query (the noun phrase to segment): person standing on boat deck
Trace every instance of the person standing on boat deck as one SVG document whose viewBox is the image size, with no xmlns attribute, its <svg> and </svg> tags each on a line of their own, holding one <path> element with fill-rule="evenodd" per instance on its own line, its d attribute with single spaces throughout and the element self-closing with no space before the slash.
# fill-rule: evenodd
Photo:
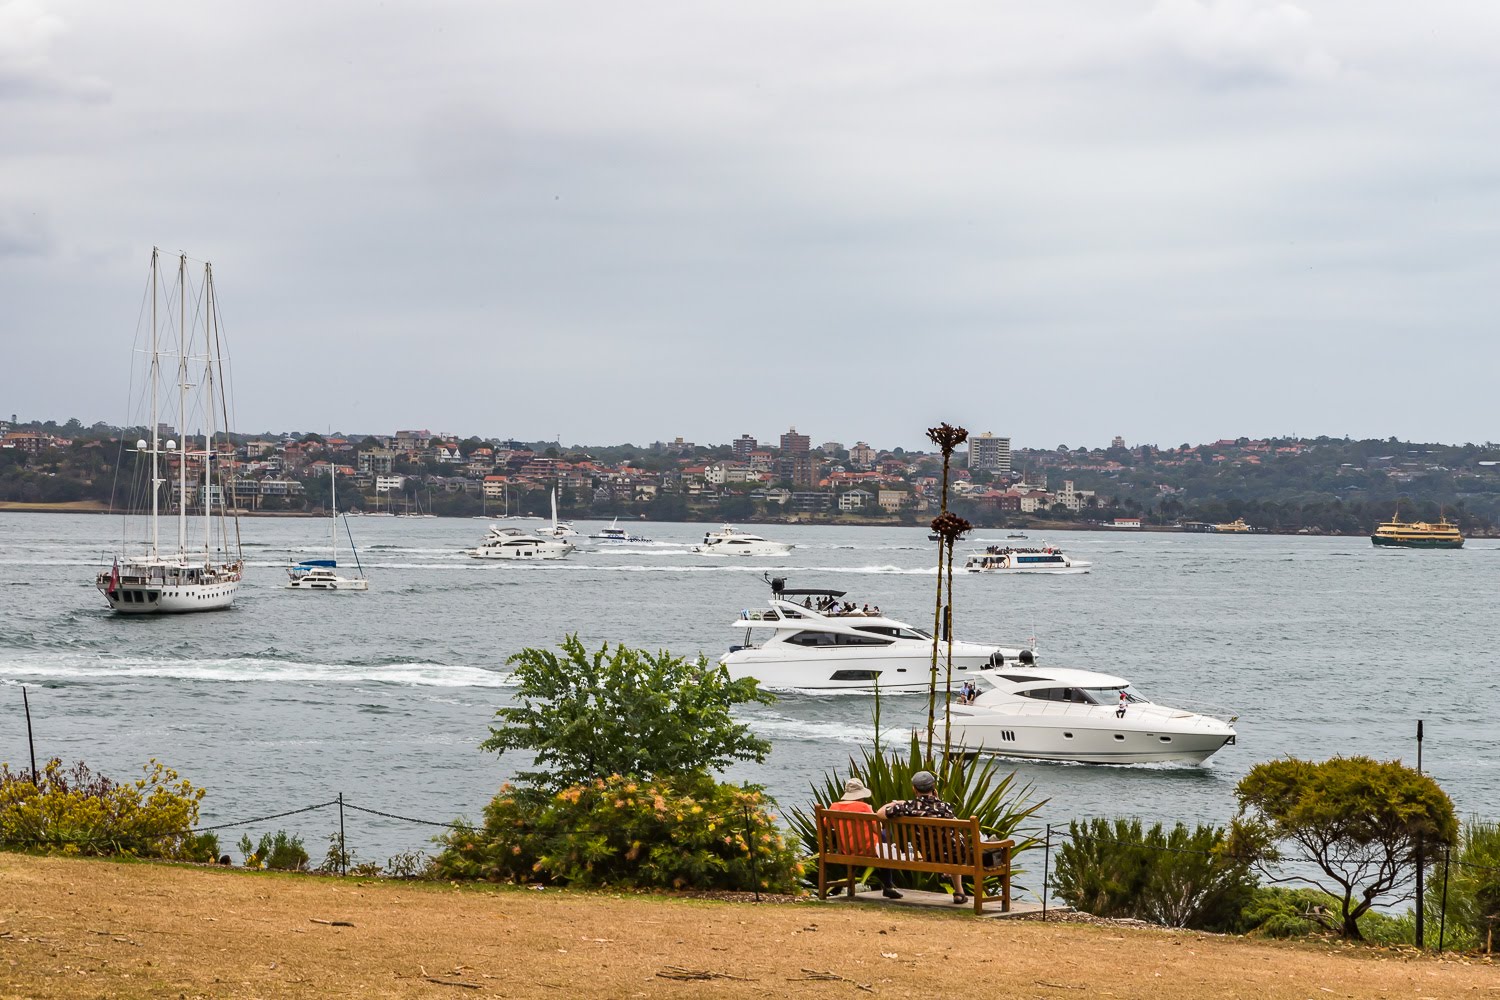
<svg viewBox="0 0 1500 1000">
<path fill-rule="evenodd" d="M 1125 691 L 1121 689 L 1119 702 L 1115 713 L 1118 718 L 1123 718 L 1126 712 L 1127 702 L 1127 695 Z"/>
<path fill-rule="evenodd" d="M 953 807 L 941 799 L 936 792 L 937 778 L 931 771 L 919 770 L 912 775 L 911 781 L 916 797 L 908 800 L 897 800 L 887 803 L 874 812 L 884 819 L 898 818 L 903 816 L 952 819 L 957 817 Z M 968 902 L 961 873 L 951 873 L 954 888 L 953 901 L 957 905 Z"/>
</svg>

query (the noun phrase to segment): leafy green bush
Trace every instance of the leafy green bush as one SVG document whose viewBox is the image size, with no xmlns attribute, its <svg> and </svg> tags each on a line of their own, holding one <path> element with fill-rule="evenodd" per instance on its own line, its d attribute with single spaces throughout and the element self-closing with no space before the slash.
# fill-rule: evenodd
<svg viewBox="0 0 1500 1000">
<path fill-rule="evenodd" d="M 998 759 L 991 757 L 967 760 L 955 753 L 934 764 L 923 756 L 920 734 L 913 730 L 905 750 L 884 751 L 877 745 L 861 749 L 859 758 L 849 758 L 849 777 L 859 778 L 872 790 L 872 806 L 912 797 L 911 776 L 919 770 L 931 770 L 938 778 L 937 793 L 962 818 L 977 816 L 986 839 L 1014 839 L 1013 868 L 1016 855 L 1039 845 L 1036 838 L 1018 833 L 1018 826 L 1043 806 L 1047 800 L 1031 803 L 1032 785 L 1016 786 L 1015 771 L 1002 773 Z M 819 785 L 812 785 L 812 801 L 807 810 L 795 807 L 791 810 L 791 825 L 805 853 L 816 860 L 817 846 L 815 808 L 828 806 L 843 795 L 844 779 L 830 771 Z M 906 872 L 914 888 L 935 889 L 944 878 L 941 874 Z"/>
<path fill-rule="evenodd" d="M 192 834 L 199 817 L 199 804 L 205 793 L 153 758 L 143 769 L 144 777 L 121 785 L 91 771 L 81 760 L 67 771 L 56 757 L 46 764 L 33 785 L 30 772 L 12 772 L 7 765 L 0 765 L 0 848 L 77 855 L 121 855 L 210 862 L 218 856 L 218 840 L 212 833 Z"/>
<path fill-rule="evenodd" d="M 248 834 L 242 836 L 238 846 L 244 858 L 245 867 L 290 871 L 307 871 L 309 856 L 299 835 L 288 834 L 285 830 L 279 830 L 274 834 L 263 834 L 257 843 L 252 841 Z"/>
<path fill-rule="evenodd" d="M 1238 924 L 1242 908 L 1251 901 L 1256 881 L 1249 862 L 1232 857 L 1226 850 L 1226 833 L 1222 828 L 1200 825 L 1191 830 L 1180 822 L 1168 831 L 1159 822 L 1146 831 L 1139 820 L 1095 818 L 1084 824 L 1070 823 L 1069 838 L 1057 852 L 1054 884 L 1059 897 L 1075 908 L 1104 917 L 1129 917 L 1172 926 L 1211 930 L 1231 930 Z"/>
<path fill-rule="evenodd" d="M 726 670 L 701 656 L 694 662 L 663 651 L 656 653 L 606 643 L 590 655 L 575 634 L 562 642 L 562 657 L 549 650 L 527 648 L 509 658 L 518 687 L 515 706 L 499 709 L 495 714 L 503 722 L 481 746 L 501 754 L 512 749 L 532 751 L 538 770 L 518 773 L 522 782 L 556 791 L 615 774 L 647 778 L 711 771 L 737 760 L 763 761 L 771 745 L 731 718 L 730 711 L 735 704 L 775 700 L 751 679 L 731 680 Z"/>
<path fill-rule="evenodd" d="M 777 828 L 767 799 L 758 788 L 722 784 L 701 773 L 645 780 L 616 775 L 550 793 L 506 785 L 486 807 L 484 827 L 458 829 L 436 839 L 443 849 L 430 868 L 437 877 L 568 884 L 583 887 L 607 885 L 674 889 L 791 890 L 801 865 Z"/>
<path fill-rule="evenodd" d="M 1294 876 L 1338 899 L 1342 935 L 1352 940 L 1361 940 L 1360 918 L 1386 896 L 1401 900 L 1414 884 L 1416 844 L 1423 842 L 1429 852 L 1454 842 L 1459 828 L 1450 800 L 1433 779 L 1396 761 L 1381 762 L 1365 757 L 1336 757 L 1320 762 L 1288 758 L 1255 765 L 1236 787 L 1241 816 L 1232 826 L 1233 854 L 1270 863 L 1281 859 L 1275 843 L 1288 842 L 1295 852 L 1293 857 L 1318 869 L 1324 878 Z"/>
<path fill-rule="evenodd" d="M 1435 944 L 1440 927 L 1445 947 L 1455 950 L 1477 950 L 1486 944 L 1491 926 L 1485 917 L 1500 914 L 1500 824 L 1472 817 L 1461 826 L 1457 845 L 1453 850 L 1447 867 L 1446 918 L 1443 913 L 1444 883 L 1444 868 L 1440 854 L 1429 853 L 1425 900 L 1427 944 Z"/>
</svg>

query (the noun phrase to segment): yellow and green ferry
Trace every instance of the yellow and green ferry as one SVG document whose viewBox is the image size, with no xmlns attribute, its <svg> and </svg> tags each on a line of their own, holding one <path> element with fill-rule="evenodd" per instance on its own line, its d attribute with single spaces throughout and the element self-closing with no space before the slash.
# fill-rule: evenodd
<svg viewBox="0 0 1500 1000">
<path fill-rule="evenodd" d="M 1380 524 L 1371 538 L 1374 545 L 1379 546 L 1417 548 L 1439 548 L 1454 549 L 1463 547 L 1464 539 L 1457 526 L 1449 522 L 1442 516 L 1436 524 L 1424 522 L 1402 522 L 1396 514 L 1391 521 Z"/>
</svg>

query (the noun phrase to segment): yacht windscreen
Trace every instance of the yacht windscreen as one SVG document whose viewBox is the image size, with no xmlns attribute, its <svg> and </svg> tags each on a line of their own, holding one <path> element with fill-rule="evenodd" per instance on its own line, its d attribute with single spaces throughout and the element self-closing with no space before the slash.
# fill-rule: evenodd
<svg viewBox="0 0 1500 1000">
<path fill-rule="evenodd" d="M 888 626 L 856 626 L 856 631 L 907 639 L 930 639 L 930 637 L 913 629 Z"/>
</svg>

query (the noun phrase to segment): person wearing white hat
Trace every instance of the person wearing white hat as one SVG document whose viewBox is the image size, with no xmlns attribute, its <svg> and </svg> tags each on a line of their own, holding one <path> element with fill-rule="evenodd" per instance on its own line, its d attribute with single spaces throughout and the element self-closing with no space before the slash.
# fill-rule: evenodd
<svg viewBox="0 0 1500 1000">
<path fill-rule="evenodd" d="M 873 810 L 869 802 L 873 795 L 872 791 L 858 778 L 851 777 L 846 781 L 843 796 L 837 801 L 830 804 L 829 809 L 853 813 L 872 814 Z M 859 854 L 875 856 L 877 852 L 876 829 L 875 823 L 842 823 L 842 839 Z M 902 895 L 894 886 L 892 873 L 884 870 L 876 870 L 882 884 L 884 897 L 898 900 Z"/>
</svg>

